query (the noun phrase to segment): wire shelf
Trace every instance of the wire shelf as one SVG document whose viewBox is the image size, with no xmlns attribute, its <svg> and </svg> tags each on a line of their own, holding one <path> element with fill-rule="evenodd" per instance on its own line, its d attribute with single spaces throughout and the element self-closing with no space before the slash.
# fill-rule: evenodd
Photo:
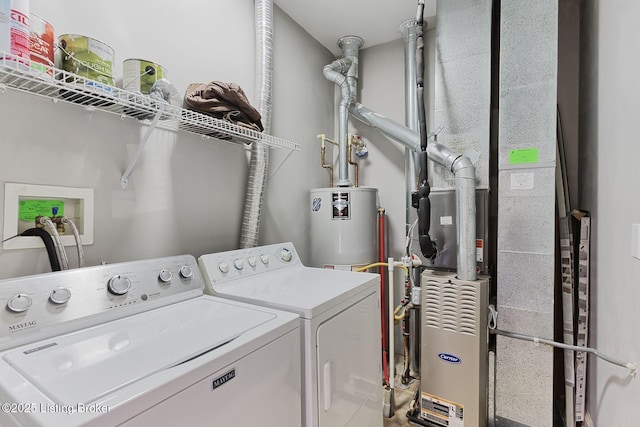
<svg viewBox="0 0 640 427">
<path fill-rule="evenodd" d="M 158 128 L 186 132 L 239 144 L 250 144 L 257 141 L 273 147 L 301 151 L 300 144 L 275 137 L 194 111 L 175 106 L 148 96 L 107 85 L 56 68 L 34 63 L 35 67 L 31 67 L 31 61 L 0 51 L 0 91 L 4 92 L 8 88 L 52 99 L 55 102 L 61 101 L 119 115 L 123 118 L 130 117 L 145 121 L 153 120 L 157 114 L 162 114 L 156 124 Z"/>
</svg>

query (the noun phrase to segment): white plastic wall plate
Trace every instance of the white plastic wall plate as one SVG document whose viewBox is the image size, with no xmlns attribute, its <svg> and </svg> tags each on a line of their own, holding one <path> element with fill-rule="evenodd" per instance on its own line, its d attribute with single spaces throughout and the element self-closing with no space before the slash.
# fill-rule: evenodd
<svg viewBox="0 0 640 427">
<path fill-rule="evenodd" d="M 94 190 L 90 188 L 82 188 L 62 187 L 15 183 L 5 183 L 4 215 L 3 240 L 7 239 L 18 234 L 19 214 L 19 203 L 21 198 L 29 197 L 47 199 L 69 199 L 77 201 L 79 211 L 74 214 L 82 218 L 81 238 L 83 245 L 93 244 L 94 222 Z M 37 237 L 29 237 L 19 236 L 3 243 L 3 250 L 35 248 L 40 248 L 44 247 L 41 239 Z M 72 234 L 61 236 L 64 246 L 75 246 L 75 240 Z"/>
<path fill-rule="evenodd" d="M 632 224 L 631 248 L 631 255 L 635 258 L 640 259 L 640 224 Z"/>
</svg>

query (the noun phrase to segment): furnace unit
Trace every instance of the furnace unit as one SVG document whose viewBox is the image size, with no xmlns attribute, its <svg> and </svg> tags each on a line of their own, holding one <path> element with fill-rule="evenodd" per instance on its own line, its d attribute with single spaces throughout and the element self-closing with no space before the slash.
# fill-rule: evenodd
<svg viewBox="0 0 640 427">
<path fill-rule="evenodd" d="M 421 364 L 420 417 L 428 426 L 439 427 L 483 427 L 487 426 L 488 370 L 488 333 L 487 329 L 489 282 L 488 277 L 481 277 L 474 281 L 457 280 L 455 272 L 426 271 L 422 274 L 422 305 Z"/>
</svg>

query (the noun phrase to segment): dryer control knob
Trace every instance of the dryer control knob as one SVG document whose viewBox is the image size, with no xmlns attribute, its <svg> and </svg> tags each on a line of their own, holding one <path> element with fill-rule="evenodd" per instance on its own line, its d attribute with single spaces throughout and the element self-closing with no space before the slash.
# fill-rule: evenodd
<svg viewBox="0 0 640 427">
<path fill-rule="evenodd" d="M 269 263 L 269 255 L 265 254 L 261 254 L 260 257 L 261 262 L 266 265 Z"/>
<path fill-rule="evenodd" d="M 32 303 L 31 299 L 28 295 L 24 294 L 17 294 L 9 299 L 7 303 L 7 308 L 11 311 L 15 313 L 19 313 L 24 312 L 29 309 Z"/>
<path fill-rule="evenodd" d="M 241 259 L 238 259 L 234 260 L 234 266 L 237 270 L 241 270 L 243 269 L 245 265 L 244 264 L 244 260 L 240 258 Z"/>
<path fill-rule="evenodd" d="M 281 251 L 281 259 L 286 262 L 290 262 L 292 260 L 293 256 L 292 252 L 288 249 L 287 248 L 283 248 Z"/>
<path fill-rule="evenodd" d="M 257 262 L 257 258 L 255 256 L 251 256 L 246 259 L 251 267 L 256 267 Z"/>
<path fill-rule="evenodd" d="M 162 282 L 164 283 L 168 283 L 171 282 L 172 278 L 172 273 L 171 271 L 166 269 L 162 269 L 159 274 L 159 275 L 158 279 Z"/>
<path fill-rule="evenodd" d="M 218 266 L 219 270 L 223 273 L 227 273 L 229 270 L 229 266 L 227 262 L 220 262 Z"/>
<path fill-rule="evenodd" d="M 192 277 L 193 276 L 193 272 L 191 267 L 189 265 L 185 265 L 180 268 L 180 276 L 183 278 L 187 279 Z"/>
<path fill-rule="evenodd" d="M 49 299 L 52 303 L 57 304 L 63 304 L 69 301 L 71 297 L 71 291 L 66 288 L 55 288 L 50 294 Z"/>
<path fill-rule="evenodd" d="M 108 288 L 109 292 L 115 295 L 125 295 L 130 289 L 131 285 L 131 281 L 127 277 L 118 275 L 111 278 L 108 283 Z"/>
</svg>

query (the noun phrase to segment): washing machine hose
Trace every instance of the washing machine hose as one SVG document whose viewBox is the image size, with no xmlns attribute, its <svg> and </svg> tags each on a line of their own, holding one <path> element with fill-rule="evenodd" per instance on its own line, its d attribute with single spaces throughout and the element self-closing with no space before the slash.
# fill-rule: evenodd
<svg viewBox="0 0 640 427">
<path fill-rule="evenodd" d="M 49 259 L 50 264 L 52 271 L 61 271 L 61 267 L 52 237 L 46 230 L 38 228 L 32 228 L 28 229 L 21 234 L 23 236 L 33 236 L 41 238 L 46 248 Z"/>
</svg>

